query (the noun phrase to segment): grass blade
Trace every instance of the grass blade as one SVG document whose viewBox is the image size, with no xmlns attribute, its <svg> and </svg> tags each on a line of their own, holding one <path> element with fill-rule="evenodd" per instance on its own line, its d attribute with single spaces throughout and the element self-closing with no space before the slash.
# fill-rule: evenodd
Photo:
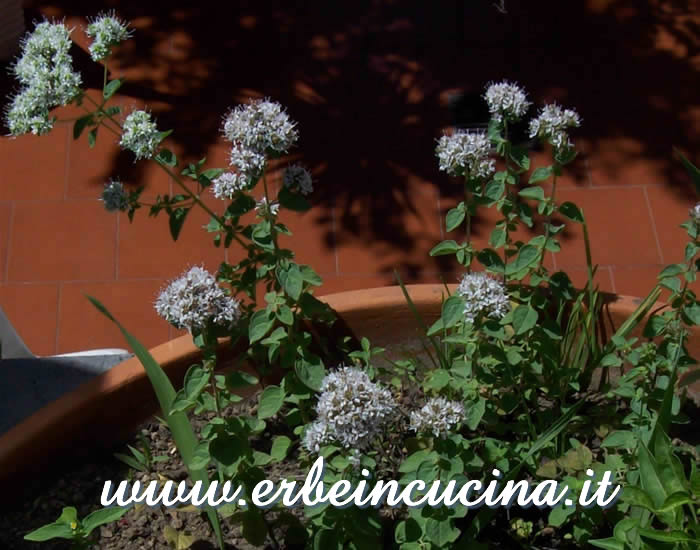
<svg viewBox="0 0 700 550">
<path fill-rule="evenodd" d="M 205 493 L 209 486 L 209 479 L 205 468 L 199 469 L 190 468 L 189 465 L 194 455 L 194 450 L 198 442 L 188 418 L 185 413 L 181 412 L 170 414 L 170 406 L 175 396 L 176 392 L 168 377 L 146 348 L 117 321 L 99 301 L 91 296 L 87 296 L 93 305 L 110 320 L 115 323 L 125 338 L 130 347 L 142 364 L 153 387 L 167 423 L 182 459 L 188 470 L 191 478 L 195 481 L 201 481 Z M 219 520 L 216 510 L 207 507 L 206 512 L 215 534 L 220 548 L 224 548 L 223 537 Z"/>
</svg>

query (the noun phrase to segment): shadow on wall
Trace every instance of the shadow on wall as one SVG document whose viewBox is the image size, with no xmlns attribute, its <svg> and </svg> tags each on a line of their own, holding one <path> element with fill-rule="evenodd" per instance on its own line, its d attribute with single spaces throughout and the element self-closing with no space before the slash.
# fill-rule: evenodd
<svg viewBox="0 0 700 550">
<path fill-rule="evenodd" d="M 285 105 L 301 129 L 300 160 L 312 169 L 319 183 L 315 201 L 336 207 L 340 217 L 337 239 L 358 238 L 410 250 L 416 241 L 404 228 L 405 213 L 416 211 L 421 199 L 410 182 L 439 187 L 443 196 L 458 198 L 461 188 L 438 172 L 433 149 L 443 128 L 457 122 L 464 126 L 485 121 L 479 97 L 486 82 L 506 78 L 522 83 L 536 103 L 555 100 L 578 109 L 585 123 L 574 137 L 611 181 L 617 177 L 622 162 L 650 161 L 659 166 L 661 180 L 690 202 L 693 196 L 684 174 L 670 154 L 672 145 L 680 146 L 692 156 L 698 151 L 700 104 L 697 93 L 699 2 L 671 0 L 504 1 L 505 14 L 488 1 L 446 0 L 438 5 L 423 1 L 289 2 L 249 1 L 203 4 L 180 0 L 146 2 L 127 0 L 103 2 L 138 29 L 133 40 L 119 50 L 112 67 L 128 77 L 122 93 L 152 105 L 161 128 L 175 128 L 174 141 L 189 159 L 200 158 L 218 138 L 222 113 L 247 97 L 269 96 Z M 84 1 L 34 2 L 42 14 L 66 18 L 70 25 L 95 12 L 95 3 Z M 101 87 L 102 73 L 83 52 L 77 64 L 91 87 Z M 114 172 L 137 181 L 139 166 L 126 154 L 113 158 Z M 450 91 L 458 90 L 468 103 L 459 111 L 448 109 Z M 410 281 L 419 270 L 435 267 L 404 265 Z M 331 216 L 320 217 L 321 230 L 330 232 Z M 573 175 L 579 183 L 586 183 L 582 166 Z"/>
</svg>

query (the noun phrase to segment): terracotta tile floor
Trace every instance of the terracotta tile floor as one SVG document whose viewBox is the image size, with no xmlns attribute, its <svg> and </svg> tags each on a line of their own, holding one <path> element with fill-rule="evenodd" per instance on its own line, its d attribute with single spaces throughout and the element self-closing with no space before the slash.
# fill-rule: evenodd
<svg viewBox="0 0 700 550">
<path fill-rule="evenodd" d="M 574 139 L 584 152 L 558 185 L 558 199 L 578 202 L 589 219 L 594 258 L 600 264 L 597 279 L 602 289 L 637 296 L 650 288 L 663 264 L 681 260 L 685 238 L 678 226 L 697 199 L 671 148 L 676 145 L 699 163 L 700 99 L 697 95 L 698 37 L 691 32 L 700 19 L 659 2 L 592 0 L 562 9 L 560 2 L 507 2 L 509 15 L 498 14 L 485 3 L 454 2 L 439 11 L 420 1 L 402 3 L 374 2 L 371 9 L 353 4 L 329 12 L 328 3 L 312 2 L 306 15 L 276 3 L 243 3 L 203 14 L 183 0 L 176 0 L 163 9 L 144 2 L 124 1 L 112 4 L 136 28 L 135 40 L 117 51 L 112 70 L 128 79 L 116 101 L 125 106 L 148 105 L 163 128 L 177 128 L 170 146 L 187 160 L 208 156 L 212 165 L 225 165 L 226 148 L 217 135 L 221 116 L 228 107 L 247 98 L 269 96 L 284 103 L 299 125 L 302 146 L 292 154 L 315 172 L 314 209 L 304 214 L 284 213 L 300 261 L 314 265 L 326 280 L 322 293 L 392 284 L 395 268 L 407 282 L 454 282 L 458 274 L 451 262 L 427 257 L 428 250 L 445 235 L 444 214 L 460 200 L 458 186 L 439 173 L 433 154 L 435 140 L 448 125 L 483 121 L 484 113 L 478 97 L 485 82 L 506 77 L 523 83 L 537 103 L 552 99 L 577 108 L 585 121 Z M 72 141 L 70 125 L 60 123 L 48 137 L 0 138 L 0 303 L 34 353 L 47 354 L 125 345 L 113 326 L 95 311 L 83 295 L 100 298 L 149 347 L 176 335 L 151 309 L 159 287 L 195 262 L 214 270 L 223 259 L 234 261 L 238 251 L 215 249 L 202 229 L 207 216 L 193 212 L 177 244 L 170 241 L 165 220 L 139 212 L 131 225 L 125 215 L 108 215 L 96 199 L 105 180 L 113 175 L 146 186 L 144 199 L 171 192 L 174 183 L 159 169 L 133 163 L 108 134 L 100 134 L 94 151 L 84 141 Z M 573 228 L 563 236 L 563 251 L 547 261 L 551 267 L 568 270 L 577 285 L 585 280 L 582 234 Z M 91 2 L 36 2 L 26 12 L 28 22 L 41 16 L 65 17 L 70 26 L 95 13 Z M 102 76 L 79 49 L 76 64 L 96 95 Z M 450 114 L 446 98 L 457 90 L 467 99 L 466 114 Z M 475 240 L 486 242 L 490 229 L 488 216 L 475 222 Z M 2 95 L 13 89 L 10 81 L 0 81 Z M 575 17 L 574 28 L 556 22 Z M 206 198 L 211 208 L 222 208 L 216 199 Z"/>
</svg>

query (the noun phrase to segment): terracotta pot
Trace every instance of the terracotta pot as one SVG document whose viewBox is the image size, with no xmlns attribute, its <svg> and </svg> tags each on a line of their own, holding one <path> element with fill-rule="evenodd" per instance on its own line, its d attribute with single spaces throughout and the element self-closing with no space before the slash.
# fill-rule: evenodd
<svg viewBox="0 0 700 550">
<path fill-rule="evenodd" d="M 145 372 L 138 360 L 133 357 L 48 405 L 0 437 L 0 482 L 6 483 L 22 474 L 43 469 L 68 449 L 106 447 L 129 435 L 138 424 L 157 411 L 157 402 Z M 326 295 L 322 299 L 335 310 L 347 325 L 358 337 L 365 336 L 376 346 L 391 348 L 396 356 L 406 352 L 420 352 L 419 339 L 423 332 L 414 317 L 399 287 L 383 287 Z M 178 388 L 188 367 L 199 359 L 199 350 L 193 345 L 190 335 L 185 335 L 152 349 L 151 353 L 163 367 Z M 439 317 L 445 288 L 441 285 L 409 285 L 408 291 L 417 309 L 428 325 Z M 608 295 L 606 299 L 605 318 L 609 329 L 618 326 L 630 316 L 640 302 L 638 298 Z M 689 340 L 691 356 L 700 357 L 700 331 L 696 329 Z M 696 383 L 691 389 L 696 401 L 700 393 L 700 384 Z M 234 352 L 224 350 L 222 359 Z"/>
</svg>

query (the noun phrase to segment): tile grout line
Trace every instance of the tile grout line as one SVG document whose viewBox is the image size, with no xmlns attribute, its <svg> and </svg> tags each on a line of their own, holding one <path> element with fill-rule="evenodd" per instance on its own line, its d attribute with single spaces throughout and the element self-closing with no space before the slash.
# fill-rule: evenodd
<svg viewBox="0 0 700 550">
<path fill-rule="evenodd" d="M 56 319 L 55 342 L 55 347 L 54 354 L 58 353 L 59 347 L 60 325 L 60 314 L 61 306 L 62 288 L 62 284 L 60 281 L 57 285 L 57 304 Z"/>
<path fill-rule="evenodd" d="M 650 216 L 651 226 L 653 232 L 660 261 L 661 265 L 665 263 L 663 253 L 658 235 L 654 216 L 647 190 L 645 185 L 643 188 L 643 192 L 646 202 L 649 215 Z"/>
<path fill-rule="evenodd" d="M 337 238 L 336 219 L 335 206 L 331 207 L 332 220 L 331 231 L 332 229 L 335 266 L 335 274 L 340 275 L 339 265 L 339 261 L 338 244 Z"/>
</svg>

